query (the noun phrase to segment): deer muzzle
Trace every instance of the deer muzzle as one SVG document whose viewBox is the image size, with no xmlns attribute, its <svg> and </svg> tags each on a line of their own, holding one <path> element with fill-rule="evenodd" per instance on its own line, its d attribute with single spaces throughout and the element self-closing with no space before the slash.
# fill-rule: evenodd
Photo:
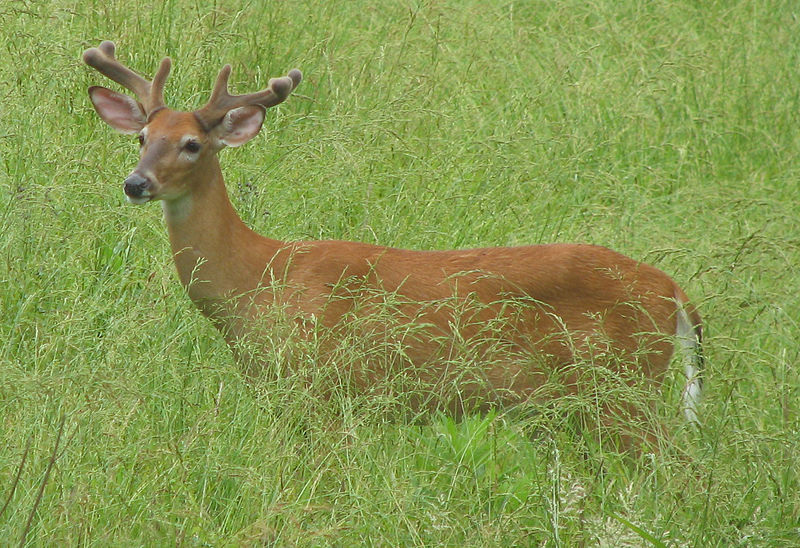
<svg viewBox="0 0 800 548">
<path fill-rule="evenodd" d="M 123 190 L 128 201 L 135 204 L 140 204 L 148 202 L 152 199 L 152 195 L 150 191 L 153 185 L 150 179 L 138 173 L 132 172 L 124 181 L 123 186 Z"/>
</svg>

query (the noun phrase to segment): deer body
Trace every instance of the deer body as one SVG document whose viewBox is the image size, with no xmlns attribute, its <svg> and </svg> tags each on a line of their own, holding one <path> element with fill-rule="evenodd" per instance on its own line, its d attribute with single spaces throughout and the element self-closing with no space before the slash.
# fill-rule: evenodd
<svg viewBox="0 0 800 548">
<path fill-rule="evenodd" d="M 191 299 L 222 333 L 236 353 L 240 340 L 259 340 L 273 310 L 280 307 L 299 336 L 308 335 L 310 322 L 327 330 L 330 346 L 354 324 L 362 341 L 386 344 L 388 337 L 402 349 L 402 361 L 432 385 L 461 378 L 445 366 L 460 347 L 486 359 L 486 366 L 464 380 L 463 389 L 486 401 L 521 401 L 531 398 L 554 370 L 563 370 L 567 388 L 579 373 L 568 368 L 582 359 L 602 357 L 619 368 L 634 367 L 642 377 L 658 382 L 663 378 L 675 347 L 686 349 L 686 416 L 696 420 L 694 406 L 699 396 L 701 320 L 678 285 L 662 271 L 597 245 L 559 244 L 444 251 L 414 251 L 346 241 L 283 242 L 258 235 L 243 223 L 229 201 L 216 153 L 225 146 L 240 146 L 259 132 L 265 109 L 283 101 L 300 81 L 299 70 L 271 81 L 268 90 L 245 96 L 231 96 L 226 92 L 230 66 L 223 68 L 208 105 L 194 112 L 176 112 L 163 106 L 163 85 L 171 64 L 166 58 L 150 83 L 115 61 L 113 44 L 106 42 L 84 53 L 84 61 L 137 94 L 138 100 L 103 88 L 89 88 L 93 105 L 104 120 L 120 131 L 140 135 L 141 161 L 125 181 L 125 195 L 134 203 L 161 200 L 176 268 Z M 364 364 L 354 364 L 356 384 L 365 388 L 377 373 Z M 391 320 L 375 319 L 390 310 Z"/>
</svg>

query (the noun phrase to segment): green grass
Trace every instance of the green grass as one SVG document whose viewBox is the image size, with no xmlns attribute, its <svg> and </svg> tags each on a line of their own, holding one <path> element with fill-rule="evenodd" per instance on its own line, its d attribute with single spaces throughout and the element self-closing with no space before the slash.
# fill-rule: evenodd
<svg viewBox="0 0 800 548">
<path fill-rule="evenodd" d="M 0 4 L 0 424 L 0 539 L 30 545 L 513 546 L 795 546 L 800 544 L 800 266 L 800 115 L 800 26 L 792 2 L 476 2 L 205 2 L 29 2 L 6 0 Z M 255 387 L 244 380 L 220 337 L 184 296 L 172 264 L 159 208 L 125 205 L 120 183 L 136 162 L 136 144 L 106 128 L 91 108 L 85 88 L 106 81 L 80 62 L 80 52 L 106 38 L 117 41 L 119 58 L 150 75 L 163 54 L 176 62 L 167 87 L 167 104 L 190 110 L 204 103 L 219 67 L 230 61 L 237 92 L 256 90 L 296 65 L 306 76 L 295 97 L 270 112 L 262 135 L 242 149 L 222 152 L 223 168 L 235 206 L 249 226 L 276 239 L 336 238 L 423 249 L 576 241 L 606 245 L 666 270 L 693 296 L 707 323 L 707 380 L 701 433 L 682 429 L 664 453 L 631 462 L 588 442 L 563 418 L 493 413 L 456 422 L 441 414 L 419 424 L 386 420 L 379 407 L 347 396 L 322 403 L 285 379 Z"/>
</svg>

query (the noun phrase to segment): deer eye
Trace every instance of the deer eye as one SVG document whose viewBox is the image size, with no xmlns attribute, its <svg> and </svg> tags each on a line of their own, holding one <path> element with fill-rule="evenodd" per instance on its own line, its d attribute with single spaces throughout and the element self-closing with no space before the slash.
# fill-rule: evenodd
<svg viewBox="0 0 800 548">
<path fill-rule="evenodd" d="M 144 135 L 140 133 L 137 135 L 137 139 L 140 146 L 144 146 L 144 140 L 145 142 Z"/>
<path fill-rule="evenodd" d="M 189 153 L 193 154 L 199 152 L 201 147 L 200 143 L 194 140 L 188 140 L 184 145 L 184 150 Z"/>
</svg>

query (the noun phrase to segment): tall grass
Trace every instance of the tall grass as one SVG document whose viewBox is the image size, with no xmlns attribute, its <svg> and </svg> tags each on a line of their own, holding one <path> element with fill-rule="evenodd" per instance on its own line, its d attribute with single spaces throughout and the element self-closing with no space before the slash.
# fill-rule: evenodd
<svg viewBox="0 0 800 548">
<path fill-rule="evenodd" d="M 207 2 L 27 2 L 8 0 L 0 5 L 0 307 L 0 539 L 30 545 L 551 545 L 707 545 L 794 546 L 800 543 L 800 353 L 799 92 L 800 30 L 792 2 L 436 2 Z M 136 145 L 105 127 L 90 107 L 85 87 L 106 82 L 80 62 L 80 52 L 104 39 L 116 40 L 120 59 L 150 74 L 163 54 L 176 61 L 166 100 L 178 109 L 201 106 L 222 63 L 233 63 L 235 89 L 252 91 L 297 65 L 306 75 L 298 94 L 270 113 L 262 135 L 244 148 L 222 153 L 223 168 L 235 206 L 249 226 L 272 237 L 353 239 L 422 250 L 577 240 L 605 245 L 656 265 L 674 276 L 698 304 L 708 324 L 706 394 L 699 433 L 679 427 L 668 450 L 632 463 L 593 443 L 559 413 L 525 417 L 500 411 L 456 421 L 441 413 L 423 422 L 386 421 L 379 407 L 348 396 L 323 402 L 284 379 L 253 385 L 244 380 L 219 336 L 192 307 L 175 277 L 159 208 L 124 204 L 119 183 L 136 162 Z"/>
</svg>

